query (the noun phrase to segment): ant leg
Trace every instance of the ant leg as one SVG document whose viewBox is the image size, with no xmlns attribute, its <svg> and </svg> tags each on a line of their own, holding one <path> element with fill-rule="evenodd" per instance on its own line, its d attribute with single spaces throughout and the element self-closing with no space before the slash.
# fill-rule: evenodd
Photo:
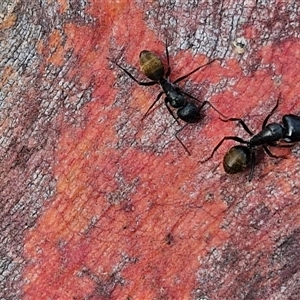
<svg viewBox="0 0 300 300">
<path fill-rule="evenodd" d="M 187 93 L 181 90 L 180 91 L 180 92 L 194 100 L 198 102 L 200 102 L 198 99 Z"/>
<path fill-rule="evenodd" d="M 165 92 L 160 92 L 157 97 L 156 99 L 151 105 L 146 112 L 142 118 L 143 121 L 144 119 L 149 113 L 149 112 L 159 100 L 163 94 Z"/>
<path fill-rule="evenodd" d="M 169 106 L 168 104 L 169 102 L 168 98 L 166 96 L 164 103 L 165 101 L 166 108 L 167 106 L 168 111 L 176 121 L 180 126 L 180 124 L 178 120 L 175 116 L 173 112 Z"/>
<path fill-rule="evenodd" d="M 291 148 L 295 146 L 295 143 L 291 144 L 284 144 L 280 145 L 282 144 L 276 145 L 268 145 L 271 146 L 279 148 Z"/>
<path fill-rule="evenodd" d="M 205 64 L 198 67 L 192 71 L 185 75 L 181 77 L 180 77 L 173 82 L 175 84 L 185 79 L 202 68 L 214 62 L 217 59 L 214 59 Z"/>
<path fill-rule="evenodd" d="M 160 99 L 164 92 L 160 92 L 157 97 L 156 99 L 148 109 L 146 113 L 144 115 L 142 119 L 143 120 L 149 113 L 149 112 L 158 101 Z M 167 106 L 168 111 L 179 125 L 180 125 L 179 121 L 178 120 L 175 116 L 173 112 L 170 108 L 168 104 L 169 102 L 168 98 L 166 96 L 164 103 L 165 101 L 166 108 Z"/>
<path fill-rule="evenodd" d="M 133 80 L 137 83 L 142 86 L 151 86 L 157 84 L 157 82 L 156 81 L 144 82 L 139 81 L 128 71 L 117 63 L 115 61 L 114 63 L 121 69 Z"/>
<path fill-rule="evenodd" d="M 190 155 L 191 155 L 190 151 L 189 151 L 182 141 L 178 136 L 179 133 L 187 126 L 188 126 L 188 123 L 186 124 L 178 130 L 175 134 L 176 139 L 178 140 L 183 147 L 189 156 Z"/>
<path fill-rule="evenodd" d="M 213 109 L 225 119 L 228 120 L 228 118 L 223 114 L 214 106 L 208 101 L 207 100 L 203 102 L 199 108 L 199 111 L 201 111 L 203 107 L 207 104 L 208 105 Z M 183 91 L 181 91 L 182 93 L 196 101 L 198 102 L 200 101 L 191 95 Z M 221 120 L 223 120 L 222 118 Z"/>
<path fill-rule="evenodd" d="M 256 160 L 255 152 L 252 152 L 251 155 L 251 168 L 250 170 L 249 177 L 248 181 L 250 182 L 252 180 L 255 166 Z"/>
<path fill-rule="evenodd" d="M 268 146 L 263 146 L 264 151 L 268 154 L 267 155 L 273 158 L 278 158 L 276 159 L 280 158 L 285 159 L 288 157 L 284 156 L 279 156 L 272 154 L 272 152 L 266 147 Z"/>
<path fill-rule="evenodd" d="M 238 118 L 234 118 L 222 119 L 222 118 L 220 119 L 224 122 L 233 121 L 238 122 L 238 124 L 240 124 L 247 133 L 251 136 L 255 135 L 254 134 L 245 123 L 242 119 Z"/>
<path fill-rule="evenodd" d="M 269 114 L 267 116 L 263 122 L 262 127 L 262 129 L 264 129 L 269 119 L 273 114 L 278 107 L 279 106 L 279 102 L 280 94 L 277 100 L 276 104 Z"/>
<path fill-rule="evenodd" d="M 226 119 L 228 118 L 223 114 L 208 101 L 207 100 L 203 102 L 199 108 L 199 112 L 205 105 L 208 105 L 213 109 L 219 114 Z"/>
<path fill-rule="evenodd" d="M 275 142 L 271 142 L 267 144 L 267 146 L 281 148 L 291 148 L 295 146 L 295 142 L 291 143 L 290 142 L 286 142 L 286 144 L 280 144 L 279 142 L 279 144 Z"/>
<path fill-rule="evenodd" d="M 168 48 L 167 39 L 166 42 L 166 48 L 167 64 L 167 71 L 165 75 L 167 79 L 168 78 L 169 78 L 171 71 L 169 59 L 169 55 Z"/>
<path fill-rule="evenodd" d="M 200 161 L 202 163 L 207 161 L 211 159 L 216 151 L 218 150 L 225 140 L 233 140 L 238 142 L 242 144 L 248 144 L 250 143 L 238 137 L 234 136 L 227 136 L 223 138 L 215 147 L 212 152 L 210 156 L 204 160 Z"/>
</svg>

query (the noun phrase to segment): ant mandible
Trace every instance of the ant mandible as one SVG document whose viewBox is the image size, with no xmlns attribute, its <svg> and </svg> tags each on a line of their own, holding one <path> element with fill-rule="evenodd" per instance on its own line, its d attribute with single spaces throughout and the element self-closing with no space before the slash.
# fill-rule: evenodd
<svg viewBox="0 0 300 300">
<path fill-rule="evenodd" d="M 238 122 L 251 137 L 248 141 L 236 136 L 227 136 L 222 139 L 213 150 L 210 156 L 202 162 L 207 161 L 212 158 L 214 154 L 219 148 L 225 140 L 232 140 L 246 145 L 237 145 L 230 148 L 225 155 L 223 159 L 223 166 L 226 173 L 233 174 L 241 172 L 250 166 L 249 181 L 252 181 L 255 164 L 257 147 L 261 145 L 267 155 L 273 158 L 287 158 L 283 156 L 277 156 L 271 153 L 267 146 L 280 147 L 291 147 L 294 145 L 284 144 L 278 144 L 278 142 L 283 141 L 286 143 L 300 142 L 300 117 L 296 115 L 290 114 L 284 115 L 282 118 L 282 124 L 276 123 L 275 122 L 267 124 L 268 121 L 278 107 L 280 95 L 275 106 L 267 116 L 263 122 L 261 131 L 255 134 L 251 131 L 242 119 L 238 118 L 230 118 L 225 120 L 221 119 L 225 122 L 232 121 Z"/>
<path fill-rule="evenodd" d="M 198 107 L 194 102 L 194 101 L 200 102 L 196 98 L 180 89 L 176 84 L 185 79 L 202 68 L 214 62 L 217 59 L 214 59 L 205 64 L 198 67 L 192 71 L 172 82 L 169 79 L 171 72 L 169 61 L 169 55 L 167 41 L 166 43 L 167 69 L 166 73 L 161 60 L 157 55 L 147 50 L 140 51 L 139 60 L 141 69 L 145 76 L 153 81 L 143 82 L 138 80 L 128 71 L 117 63 L 113 62 L 128 75 L 132 79 L 141 86 L 151 86 L 157 84 L 161 86 L 162 90 L 148 109 L 142 119 L 143 119 L 147 116 L 149 112 L 159 100 L 164 93 L 166 96 L 164 102 L 171 116 L 179 123 L 170 107 L 177 109 L 177 117 L 187 123 L 196 123 L 200 121 L 202 117 L 201 118 L 200 112 L 205 105 L 209 105 L 224 118 L 227 118 L 215 108 L 211 103 L 206 100 Z M 190 153 L 186 146 L 183 143 L 178 136 L 178 134 L 187 124 L 176 132 L 175 136 L 189 155 Z M 185 96 L 190 97 L 193 101 L 187 100 Z"/>
</svg>

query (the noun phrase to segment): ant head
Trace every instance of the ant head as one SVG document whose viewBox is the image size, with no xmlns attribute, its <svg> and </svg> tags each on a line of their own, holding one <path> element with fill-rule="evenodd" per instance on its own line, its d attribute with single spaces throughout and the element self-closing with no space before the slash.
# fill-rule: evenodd
<svg viewBox="0 0 300 300">
<path fill-rule="evenodd" d="M 165 70 L 161 60 L 158 56 L 151 52 L 147 50 L 143 50 L 140 54 L 139 59 L 142 72 L 150 79 L 154 81 L 158 81 L 164 77 Z"/>
<path fill-rule="evenodd" d="M 243 171 L 250 165 L 252 157 L 251 148 L 248 146 L 240 145 L 239 145 L 231 147 L 228 152 L 225 155 L 223 159 L 223 166 L 226 173 L 231 174 L 235 174 Z"/>
<path fill-rule="evenodd" d="M 182 108 L 178 109 L 177 114 L 179 118 L 187 123 L 196 123 L 200 121 L 201 120 L 201 116 L 199 107 L 197 106 L 192 102 L 187 102 Z"/>
</svg>

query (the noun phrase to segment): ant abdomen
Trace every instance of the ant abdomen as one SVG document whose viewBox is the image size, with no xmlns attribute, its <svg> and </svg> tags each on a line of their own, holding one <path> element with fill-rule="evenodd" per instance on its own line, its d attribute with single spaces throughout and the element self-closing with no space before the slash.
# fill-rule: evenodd
<svg viewBox="0 0 300 300">
<path fill-rule="evenodd" d="M 284 136 L 285 130 L 282 125 L 281 125 L 277 123 L 271 123 L 267 125 L 266 125 L 259 133 L 255 135 L 250 139 L 250 143 L 256 146 L 267 144 L 273 145 L 275 140 L 276 141 L 280 141 Z"/>
<path fill-rule="evenodd" d="M 178 108 L 177 114 L 179 118 L 187 123 L 197 123 L 201 120 L 201 116 L 199 107 L 192 102 L 187 102 L 186 105 L 179 109 Z"/>
<path fill-rule="evenodd" d="M 158 81 L 164 77 L 164 67 L 160 58 L 155 54 L 147 50 L 144 50 L 140 52 L 140 54 L 139 59 L 142 72 L 150 79 L 154 81 Z"/>
<path fill-rule="evenodd" d="M 231 174 L 235 174 L 244 171 L 249 165 L 251 161 L 251 151 L 248 146 L 239 145 L 231 147 L 229 150 L 225 155 L 223 159 L 223 166 L 226 173 Z"/>
</svg>

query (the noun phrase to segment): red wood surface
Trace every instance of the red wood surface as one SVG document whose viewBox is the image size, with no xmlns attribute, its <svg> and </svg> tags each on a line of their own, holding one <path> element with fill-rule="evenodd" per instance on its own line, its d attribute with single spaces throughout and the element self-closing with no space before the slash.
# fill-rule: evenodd
<svg viewBox="0 0 300 300">
<path fill-rule="evenodd" d="M 115 60 L 141 80 L 145 80 L 138 66 L 139 53 L 145 49 L 153 51 L 166 63 L 165 39 L 170 45 L 171 80 L 177 78 L 209 60 L 205 52 L 179 48 L 185 37 L 178 34 L 184 25 L 192 32 L 197 19 L 184 14 L 184 7 L 172 9 L 170 3 L 160 5 L 158 1 L 139 2 L 121 0 L 117 1 L 90 1 L 84 12 L 89 21 L 66 21 L 61 29 L 51 30 L 47 40 L 41 40 L 36 46 L 42 61 L 39 67 L 41 75 L 49 65 L 60 67 L 66 65 L 66 55 L 72 53 L 63 82 L 76 83 L 76 94 L 68 93 L 66 101 L 53 121 L 58 130 L 55 136 L 56 144 L 51 170 L 56 181 L 53 197 L 43 205 L 43 209 L 34 227 L 25 232 L 23 253 L 26 263 L 22 275 L 24 299 L 254 299 L 299 299 L 299 254 L 300 244 L 299 179 L 300 160 L 298 144 L 292 149 L 274 149 L 273 153 L 286 155 L 288 159 L 273 159 L 261 153 L 252 182 L 248 182 L 248 171 L 232 176 L 225 174 L 221 163 L 224 154 L 234 142 L 226 142 L 209 162 L 203 164 L 199 161 L 210 155 L 212 148 L 226 135 L 237 135 L 248 138 L 246 133 L 234 123 L 223 123 L 211 108 L 204 109 L 204 119 L 198 124 L 189 126 L 180 132 L 180 137 L 193 155 L 189 157 L 173 135 L 179 128 L 163 105 L 141 120 L 160 90 L 158 86 L 140 87 L 111 62 Z M 233 38 L 228 31 L 228 48 L 225 55 L 206 68 L 191 76 L 187 84 L 180 82 L 181 87 L 200 100 L 207 99 L 226 115 L 243 118 L 253 131 L 260 130 L 263 119 L 273 107 L 281 92 L 280 105 L 272 120 L 280 123 L 282 115 L 289 113 L 299 114 L 300 74 L 300 42 L 295 33 L 282 32 L 288 15 L 279 13 L 289 4 L 277 1 L 268 22 L 252 20 L 241 25 L 239 33 L 248 42 L 244 54 L 237 54 L 231 44 Z M 62 15 L 70 9 L 68 1 L 59 0 L 57 14 Z M 281 31 L 277 38 L 262 39 L 262 30 Z M 78 109 L 78 95 L 84 95 L 88 90 L 92 98 Z M 190 11 L 198 17 L 209 3 L 203 2 Z M 37 97 L 34 87 L 28 90 L 29 99 Z M 177 20 L 176 27 L 166 16 L 166 11 Z M 237 7 L 230 1 L 224 1 L 223 8 Z M 252 3 L 254 20 L 260 10 Z M 146 12 L 156 14 L 152 19 Z M 72 114 L 68 107 L 75 107 Z"/>
</svg>

